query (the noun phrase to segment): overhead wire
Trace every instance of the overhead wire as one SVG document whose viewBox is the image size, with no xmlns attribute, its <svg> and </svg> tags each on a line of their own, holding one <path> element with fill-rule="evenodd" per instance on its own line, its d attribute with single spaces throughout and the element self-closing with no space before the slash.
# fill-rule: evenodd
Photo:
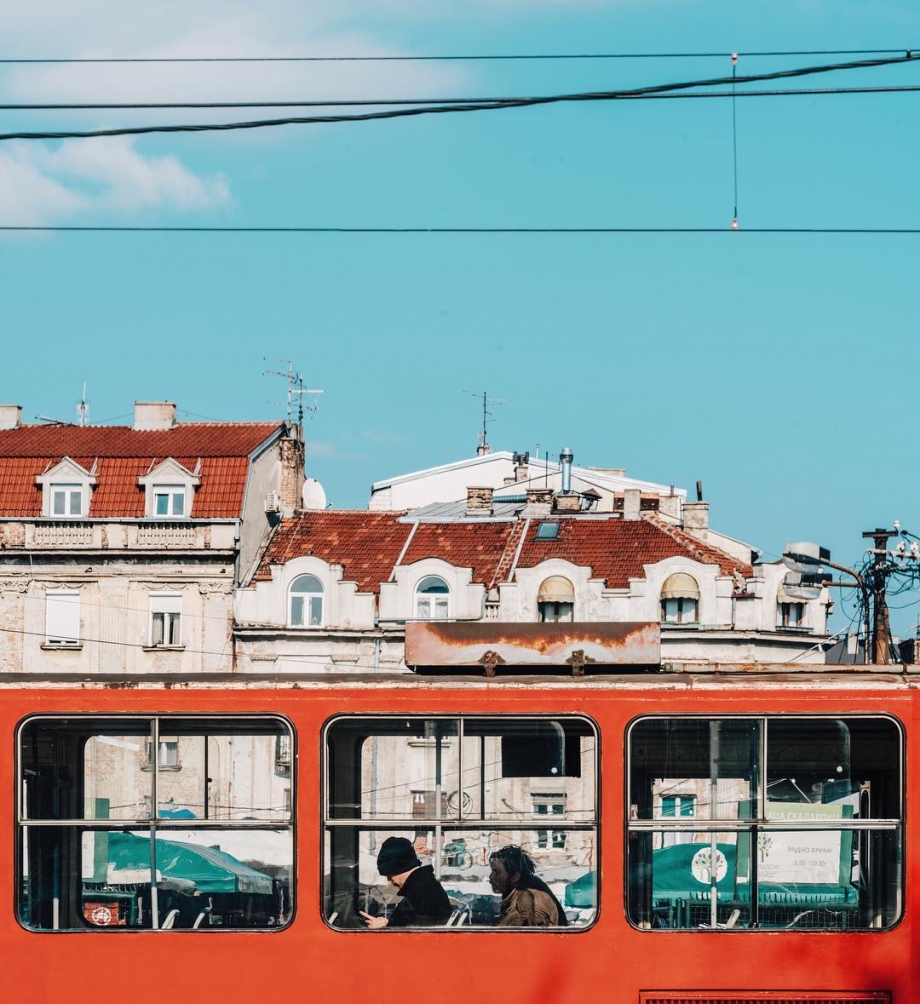
<svg viewBox="0 0 920 1004">
<path fill-rule="evenodd" d="M 920 227 L 753 227 L 736 230 L 730 226 L 707 227 L 645 226 L 522 226 L 518 227 L 486 226 L 274 226 L 267 225 L 235 226 L 178 225 L 174 226 L 146 225 L 0 225 L 0 232 L 117 233 L 220 234 L 336 234 L 343 235 L 366 234 L 389 235 L 554 235 L 678 234 L 693 235 L 714 234 L 781 235 L 847 235 L 904 236 L 920 234 Z"/>
<path fill-rule="evenodd" d="M 292 125 L 331 124 L 347 122 L 370 121 L 441 114 L 449 114 L 541 106 L 553 104 L 624 100 L 633 100 L 637 97 L 693 90 L 704 87 L 720 87 L 788 79 L 824 73 L 877 68 L 915 62 L 920 58 L 909 50 L 902 55 L 794 68 L 740 76 L 718 77 L 645 86 L 631 89 L 566 93 L 495 100 L 462 100 L 456 103 L 393 107 L 382 110 L 348 114 L 297 116 L 218 123 L 163 124 L 87 130 L 24 131 L 0 133 L 0 141 L 91 138 L 158 133 L 185 133 L 247 130 Z"/>
<path fill-rule="evenodd" d="M 350 107 L 450 105 L 463 105 L 472 102 L 487 104 L 499 104 L 522 100 L 518 97 L 478 97 L 474 98 L 370 99 L 319 99 L 311 100 L 175 102 L 69 103 L 0 103 L 0 111 L 24 111 L 175 110 L 310 107 Z M 623 95 L 622 100 L 672 100 L 725 99 L 763 97 L 828 96 L 863 94 L 910 93 L 920 91 L 920 85 L 880 85 L 878 86 L 822 88 L 795 88 L 723 92 L 666 93 Z"/>
<path fill-rule="evenodd" d="M 551 61 L 724 58 L 732 54 L 726 51 L 701 51 L 691 52 L 673 52 L 555 53 L 441 54 L 288 56 L 267 56 L 107 57 L 0 57 L 0 65 L 112 64 L 252 63 L 413 62 L 438 61 Z M 747 58 L 807 56 L 823 56 L 890 55 L 913 51 L 909 46 L 877 49 L 818 49 L 738 51 L 738 55 Z"/>
</svg>

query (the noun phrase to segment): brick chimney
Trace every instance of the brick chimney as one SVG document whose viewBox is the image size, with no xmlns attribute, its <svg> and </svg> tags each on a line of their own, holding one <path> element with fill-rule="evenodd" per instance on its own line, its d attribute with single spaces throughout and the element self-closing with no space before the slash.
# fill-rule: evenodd
<svg viewBox="0 0 920 1004">
<path fill-rule="evenodd" d="M 494 491 L 493 487 L 471 486 L 467 488 L 467 506 L 466 511 L 467 515 L 478 516 L 491 515 L 493 511 L 493 499 Z"/>
<path fill-rule="evenodd" d="M 172 429 L 176 423 L 176 404 L 169 402 L 144 402 L 136 401 L 134 407 L 134 422 L 133 427 L 135 431 L 159 431 Z"/>
<path fill-rule="evenodd" d="M 581 509 L 581 495 L 576 492 L 570 492 L 563 494 L 555 494 L 553 501 L 553 511 L 558 512 L 571 512 L 578 513 Z"/>
<path fill-rule="evenodd" d="M 708 501 L 700 501 L 691 502 L 684 502 L 682 511 L 684 528 L 688 530 L 704 530 L 708 529 L 708 515 L 709 505 Z"/>
<path fill-rule="evenodd" d="M 22 411 L 22 406 L 18 405 L 0 405 L 0 430 L 15 429 L 21 427 Z"/>
<path fill-rule="evenodd" d="M 281 465 L 279 491 L 282 511 L 286 516 L 303 507 L 303 489 L 305 478 L 305 444 L 299 439 L 286 436 L 279 441 L 279 457 Z"/>
<path fill-rule="evenodd" d="M 526 492 L 526 505 L 523 515 L 548 515 L 551 511 L 554 493 L 552 488 L 548 487 L 541 487 L 539 488 L 529 488 Z"/>
</svg>

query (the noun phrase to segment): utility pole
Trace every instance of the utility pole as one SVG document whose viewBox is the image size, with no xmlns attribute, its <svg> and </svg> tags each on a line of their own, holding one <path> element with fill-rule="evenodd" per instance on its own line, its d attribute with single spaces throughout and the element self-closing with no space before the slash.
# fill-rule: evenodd
<svg viewBox="0 0 920 1004">
<path fill-rule="evenodd" d="M 862 537 L 873 539 L 874 545 L 872 552 L 875 558 L 870 577 L 870 586 L 873 596 L 873 614 L 872 635 L 873 663 L 878 664 L 887 664 L 890 660 L 890 644 L 887 601 L 886 597 L 887 581 L 890 571 L 887 545 L 890 538 L 900 536 L 899 530 L 876 529 L 863 532 Z"/>
</svg>

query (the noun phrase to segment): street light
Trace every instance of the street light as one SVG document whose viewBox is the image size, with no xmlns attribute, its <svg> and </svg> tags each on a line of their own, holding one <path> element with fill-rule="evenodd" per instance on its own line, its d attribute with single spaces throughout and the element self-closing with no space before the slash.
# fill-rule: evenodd
<svg viewBox="0 0 920 1004">
<path fill-rule="evenodd" d="M 810 570 L 824 565 L 852 576 L 853 582 L 835 582 L 821 578 L 819 584 L 813 580 L 815 586 L 857 587 L 861 591 L 864 613 L 865 642 L 863 663 L 869 663 L 870 626 L 871 625 L 868 587 L 860 573 L 851 568 L 834 563 L 830 559 L 830 550 L 810 542 L 788 542 L 785 547 L 782 559 L 786 567 L 795 573 L 799 573 L 799 580 L 789 584 L 793 587 L 808 588 L 805 577 L 811 578 L 812 574 Z"/>
</svg>

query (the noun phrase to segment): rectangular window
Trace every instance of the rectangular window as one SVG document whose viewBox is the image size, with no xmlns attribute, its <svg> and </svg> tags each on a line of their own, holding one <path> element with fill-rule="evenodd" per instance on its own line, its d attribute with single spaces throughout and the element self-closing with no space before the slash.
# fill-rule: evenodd
<svg viewBox="0 0 920 1004">
<path fill-rule="evenodd" d="M 293 908 L 293 815 L 289 779 L 278 778 L 272 766 L 278 737 L 294 740 L 287 722 L 271 716 L 160 717 L 118 716 L 31 717 L 18 730 L 18 920 L 30 930 L 140 930 L 257 928 L 274 929 L 289 922 Z M 154 748 L 159 751 L 155 770 L 151 761 Z"/>
<path fill-rule="evenodd" d="M 75 590 L 62 590 L 46 592 L 46 644 L 56 646 L 77 646 L 80 642 L 80 593 Z"/>
<path fill-rule="evenodd" d="M 697 609 L 698 603 L 696 599 L 687 597 L 672 598 L 662 599 L 662 622 L 668 624 L 684 624 L 697 623 L 698 617 Z"/>
<path fill-rule="evenodd" d="M 740 927 L 765 929 L 880 930 L 894 926 L 902 912 L 902 737 L 899 725 L 890 718 L 864 716 L 783 718 L 643 718 L 633 723 L 628 734 L 629 769 L 627 866 L 629 919 L 639 928 L 702 929 Z"/>
<path fill-rule="evenodd" d="M 597 734 L 593 723 L 583 717 L 402 717 L 387 718 L 340 717 L 328 725 L 325 734 L 325 918 L 336 928 L 365 929 L 386 917 L 388 925 L 497 928 L 527 925 L 585 928 L 595 916 L 598 840 L 597 787 Z M 413 845 L 408 864 L 417 860 L 446 891 L 451 904 L 450 916 L 423 916 L 416 922 L 404 909 L 396 916 L 392 890 L 376 865 L 381 848 L 390 837 L 402 838 L 398 846 Z M 523 849 L 536 867 L 532 886 L 539 893 L 524 900 L 543 905 L 537 920 L 512 908 L 517 897 L 489 880 L 494 854 L 509 846 Z"/>
<path fill-rule="evenodd" d="M 178 485 L 158 485 L 153 488 L 154 510 L 154 515 L 162 517 L 180 517 L 185 515 L 185 506 L 186 490 L 184 486 Z"/>
<path fill-rule="evenodd" d="M 150 594 L 150 647 L 178 647 L 182 646 L 181 633 L 181 611 L 182 599 L 180 594 Z"/>
<path fill-rule="evenodd" d="M 83 516 L 83 491 L 81 485 L 51 485 L 51 515 L 64 517 L 77 516 Z"/>
<path fill-rule="evenodd" d="M 805 603 L 789 602 L 780 602 L 777 608 L 777 626 L 783 628 L 798 628 L 804 626 L 805 608 Z"/>
</svg>

